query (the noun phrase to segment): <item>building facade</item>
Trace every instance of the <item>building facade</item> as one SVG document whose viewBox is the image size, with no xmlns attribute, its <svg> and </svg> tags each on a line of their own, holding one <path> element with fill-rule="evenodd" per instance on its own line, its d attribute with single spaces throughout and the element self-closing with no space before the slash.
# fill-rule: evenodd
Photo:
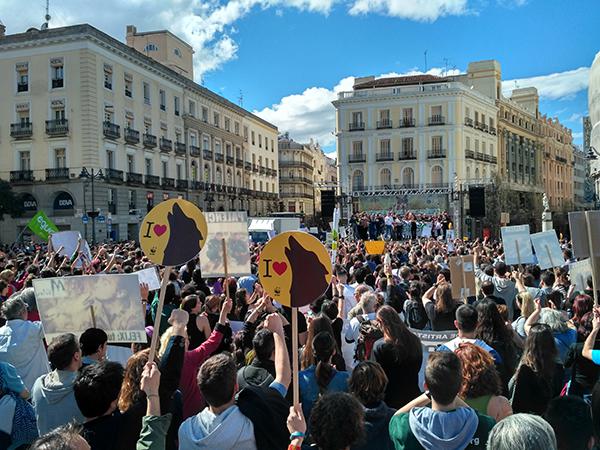
<svg viewBox="0 0 600 450">
<path fill-rule="evenodd" d="M 165 199 L 181 196 L 208 210 L 227 209 L 245 209 L 252 215 L 263 214 L 277 205 L 277 156 L 271 156 L 272 166 L 268 172 L 265 164 L 255 169 L 251 164 L 268 153 L 274 155 L 277 150 L 251 144 L 244 132 L 253 130 L 273 147 L 278 133 L 276 127 L 199 85 L 180 73 L 88 25 L 40 30 L 32 29 L 24 33 L 0 37 L 0 144 L 0 178 L 9 179 L 25 210 L 22 218 L 4 220 L 0 225 L 2 242 L 11 242 L 37 210 L 42 210 L 62 229 L 80 230 L 91 240 L 116 239 L 137 239 L 139 221 L 153 205 Z M 91 210 L 99 214 L 93 237 L 86 213 Z M 177 41 L 180 48 L 186 48 L 171 34 L 166 41 Z M 153 33 L 147 33 L 148 42 L 154 40 Z"/>
<path fill-rule="evenodd" d="M 279 163 L 280 169 L 279 178 L 280 186 L 281 210 L 286 212 L 303 213 L 308 218 L 314 217 L 316 208 L 315 201 L 315 193 L 316 191 L 313 178 L 315 169 L 315 152 L 311 145 L 299 143 L 290 138 L 288 134 L 284 134 L 279 137 Z"/>
<path fill-rule="evenodd" d="M 596 158 L 590 161 L 591 174 L 594 184 L 595 190 L 596 208 L 598 205 L 598 196 L 600 196 L 600 157 L 597 152 L 600 152 L 600 52 L 596 54 L 590 69 L 590 74 L 588 90 L 589 132 L 589 147 L 584 149 L 587 151 L 591 147 L 591 155 Z"/>
</svg>

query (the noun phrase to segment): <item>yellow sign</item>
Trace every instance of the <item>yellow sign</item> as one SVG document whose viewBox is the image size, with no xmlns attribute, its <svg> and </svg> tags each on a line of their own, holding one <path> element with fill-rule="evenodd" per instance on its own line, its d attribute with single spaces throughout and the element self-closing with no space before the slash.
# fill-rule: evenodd
<svg viewBox="0 0 600 450">
<path fill-rule="evenodd" d="M 205 242 L 207 234 L 207 223 L 201 211 L 191 202 L 181 199 L 172 199 L 161 202 L 148 213 L 141 224 L 139 237 L 141 248 L 149 259 L 155 264 L 169 266 L 184 264 L 198 255 Z"/>
<path fill-rule="evenodd" d="M 310 234 L 301 232 L 285 232 L 275 237 L 267 243 L 260 254 L 259 271 L 260 281 L 266 292 L 276 301 L 285 306 L 300 307 L 309 304 L 325 293 L 332 279 L 332 269 L 329 255 L 322 243 Z"/>
<path fill-rule="evenodd" d="M 365 241 L 365 247 L 367 254 L 375 255 L 378 254 L 383 254 L 384 252 L 385 246 L 385 242 L 383 241 Z"/>
</svg>

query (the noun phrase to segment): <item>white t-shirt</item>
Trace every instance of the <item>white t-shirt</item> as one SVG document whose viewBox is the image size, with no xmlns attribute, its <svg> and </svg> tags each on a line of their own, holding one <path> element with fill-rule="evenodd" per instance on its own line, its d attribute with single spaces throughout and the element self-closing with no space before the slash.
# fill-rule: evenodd
<svg viewBox="0 0 600 450">
<path fill-rule="evenodd" d="M 356 317 L 352 319 L 344 321 L 344 325 L 342 331 L 342 355 L 344 358 L 347 370 L 350 371 L 356 364 L 354 357 L 357 339 L 358 339 L 360 331 L 360 321 Z M 374 320 L 376 316 L 376 313 L 371 313 L 361 316 L 370 320 Z"/>
<path fill-rule="evenodd" d="M 385 225 L 390 226 L 392 225 L 394 220 L 393 219 L 391 216 L 386 216 L 384 220 L 385 224 Z"/>
<path fill-rule="evenodd" d="M 344 285 L 344 310 L 342 316 L 345 319 L 347 319 L 349 311 L 356 306 L 357 302 L 354 295 L 355 293 L 355 287 L 348 285 Z"/>
</svg>

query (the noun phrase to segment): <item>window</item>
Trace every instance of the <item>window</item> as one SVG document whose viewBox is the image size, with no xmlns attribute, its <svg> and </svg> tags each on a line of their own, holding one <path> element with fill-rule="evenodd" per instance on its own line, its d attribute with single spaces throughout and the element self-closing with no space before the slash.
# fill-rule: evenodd
<svg viewBox="0 0 600 450">
<path fill-rule="evenodd" d="M 132 75 L 125 73 L 124 78 L 125 92 L 125 96 L 131 98 L 132 98 L 133 80 L 133 79 Z"/>
<path fill-rule="evenodd" d="M 390 188 L 391 184 L 391 172 L 389 169 L 385 168 L 381 170 L 380 175 L 380 184 L 386 188 Z"/>
<path fill-rule="evenodd" d="M 412 168 L 408 167 L 403 169 L 402 176 L 402 181 L 403 185 L 407 186 L 411 186 L 414 185 L 414 171 Z"/>
<path fill-rule="evenodd" d="M 380 152 L 382 156 L 385 155 L 390 155 L 390 140 L 388 139 L 382 139 L 380 142 Z"/>
<path fill-rule="evenodd" d="M 352 143 L 353 155 L 356 156 L 362 156 L 362 141 L 355 141 Z"/>
<path fill-rule="evenodd" d="M 50 63 L 51 67 L 52 89 L 64 87 L 64 64 L 62 58 L 55 58 L 57 59 L 52 59 Z"/>
<path fill-rule="evenodd" d="M 168 176 L 168 161 L 162 161 L 162 176 L 163 178 L 167 178 Z"/>
<path fill-rule="evenodd" d="M 144 48 L 144 52 L 155 52 L 159 50 L 158 46 L 156 44 L 152 43 L 148 43 Z"/>
<path fill-rule="evenodd" d="M 431 180 L 432 184 L 442 184 L 443 180 L 443 170 L 441 166 L 434 166 L 431 171 Z"/>
<path fill-rule="evenodd" d="M 352 115 L 352 124 L 354 125 L 358 125 L 362 124 L 363 121 L 362 116 L 362 112 L 353 112 Z"/>
<path fill-rule="evenodd" d="M 149 104 L 151 103 L 150 92 L 150 87 L 148 83 L 147 82 L 143 82 L 143 89 L 144 103 Z"/>
<path fill-rule="evenodd" d="M 132 112 L 127 111 L 125 114 L 125 120 L 126 128 L 131 129 L 135 128 L 134 127 L 134 117 Z"/>
<path fill-rule="evenodd" d="M 289 201 L 288 204 L 288 212 L 296 212 L 296 206 L 295 201 Z"/>
<path fill-rule="evenodd" d="M 211 170 L 209 165 L 207 164 L 205 164 L 204 169 L 204 181 L 208 183 L 212 182 L 211 181 Z"/>
<path fill-rule="evenodd" d="M 162 111 L 166 111 L 166 95 L 165 91 L 161 89 L 160 91 L 159 89 L 160 108 Z"/>
<path fill-rule="evenodd" d="M 230 132 L 230 119 L 227 117 L 225 117 L 224 120 L 224 127 L 226 131 Z"/>
<path fill-rule="evenodd" d="M 218 112 L 214 112 L 213 115 L 213 123 L 215 127 L 219 127 L 220 125 L 220 116 Z"/>
<path fill-rule="evenodd" d="M 176 130 L 175 133 L 175 141 L 176 143 L 180 143 L 181 141 L 181 132 L 180 130 Z"/>
<path fill-rule="evenodd" d="M 17 81 L 17 92 L 28 92 L 28 63 L 16 63 Z"/>
<path fill-rule="evenodd" d="M 255 145 L 255 133 L 253 130 L 251 133 L 251 144 L 254 145 Z"/>
<path fill-rule="evenodd" d="M 471 141 L 470 137 L 466 137 L 465 142 L 465 148 L 466 150 L 470 150 L 470 147 Z"/>
<path fill-rule="evenodd" d="M 388 109 L 384 109 L 386 110 L 380 110 L 380 120 L 383 121 L 388 121 L 390 116 L 390 110 Z"/>
<path fill-rule="evenodd" d="M 108 169 L 115 169 L 115 154 L 113 150 L 106 150 L 107 166 Z"/>
<path fill-rule="evenodd" d="M 175 48 L 173 51 L 173 52 L 177 57 L 181 58 L 182 56 L 181 50 L 179 48 Z"/>
<path fill-rule="evenodd" d="M 470 108 L 466 107 L 465 110 L 465 118 L 470 118 Z"/>
<path fill-rule="evenodd" d="M 271 151 L 274 152 L 274 141 L 275 140 L 271 139 Z"/>
<path fill-rule="evenodd" d="M 477 139 L 475 139 L 475 151 L 478 152 L 479 150 L 479 140 Z"/>
<path fill-rule="evenodd" d="M 66 168 L 66 149 L 62 148 L 58 148 L 54 150 L 54 154 L 55 168 L 59 169 L 62 168 Z"/>
<path fill-rule="evenodd" d="M 201 118 L 206 124 L 208 121 L 208 116 L 209 112 L 207 107 L 203 106 L 202 105 L 201 115 L 202 114 Z"/>
<path fill-rule="evenodd" d="M 117 198 L 116 190 L 113 188 L 109 188 L 107 194 L 108 192 L 108 209 L 111 214 L 116 214 L 117 206 Z"/>
<path fill-rule="evenodd" d="M 176 176 L 178 180 L 182 180 L 183 179 L 182 172 L 182 166 L 181 164 L 177 164 L 176 167 Z"/>
<path fill-rule="evenodd" d="M 485 155 L 486 151 L 486 142 L 482 142 L 482 151 Z"/>
<path fill-rule="evenodd" d="M 352 184 L 353 190 L 362 190 L 364 187 L 364 182 L 363 173 L 361 170 L 357 170 L 353 173 L 352 180 Z"/>
<path fill-rule="evenodd" d="M 134 155 L 130 154 L 128 154 L 127 157 L 127 169 L 128 173 L 134 173 L 135 171 L 135 160 Z"/>
<path fill-rule="evenodd" d="M 146 134 L 151 135 L 152 133 L 152 124 L 150 119 L 149 118 L 145 118 L 144 121 L 144 130 Z"/>
<path fill-rule="evenodd" d="M 108 65 L 109 64 L 104 64 L 104 87 L 107 89 L 112 90 L 112 81 L 113 73 L 112 66 Z"/>
<path fill-rule="evenodd" d="M 211 149 L 210 148 L 209 138 L 205 136 L 203 138 L 203 150 L 207 151 Z"/>
<path fill-rule="evenodd" d="M 441 118 L 442 112 L 442 106 L 440 105 L 436 106 L 432 106 L 431 111 L 433 119 L 434 118 Z"/>
<path fill-rule="evenodd" d="M 268 150 L 268 140 L 265 136 L 265 150 Z"/>
<path fill-rule="evenodd" d="M 174 112 L 176 116 L 179 116 L 180 114 L 180 104 L 179 97 L 175 96 L 174 97 Z"/>
<path fill-rule="evenodd" d="M 234 122 L 234 133 L 239 136 L 240 132 L 240 125 L 238 121 Z"/>
<path fill-rule="evenodd" d="M 145 161 L 145 174 L 148 175 L 152 175 L 153 170 L 152 163 L 152 159 L 150 158 L 146 158 Z"/>
<path fill-rule="evenodd" d="M 65 114 L 65 110 L 64 107 L 60 107 L 53 109 L 53 113 L 54 119 L 55 120 L 58 122 L 64 122 L 65 118 L 66 118 Z"/>
<path fill-rule="evenodd" d="M 440 152 L 443 150 L 442 145 L 443 144 L 442 140 L 442 136 L 433 136 L 432 139 L 432 150 L 435 152 Z"/>
<path fill-rule="evenodd" d="M 27 171 L 31 170 L 30 157 L 30 152 L 28 151 L 20 151 L 19 154 L 19 169 L 22 171 Z"/>
<path fill-rule="evenodd" d="M 196 147 L 197 145 L 197 135 L 193 133 L 190 133 L 189 137 L 190 139 L 190 145 Z"/>
<path fill-rule="evenodd" d="M 247 141 L 248 139 L 248 128 L 249 127 L 245 126 L 243 128 L 243 133 L 244 141 Z"/>
<path fill-rule="evenodd" d="M 128 193 L 128 202 L 130 211 L 130 214 L 135 213 L 133 210 L 137 209 L 136 206 L 136 191 L 134 190 L 129 190 Z"/>
<path fill-rule="evenodd" d="M 227 143 L 226 146 L 226 155 L 228 156 L 232 156 L 232 148 L 231 144 Z"/>
<path fill-rule="evenodd" d="M 221 143 L 220 141 L 215 141 L 214 146 L 215 150 L 215 154 L 222 154 Z"/>
<path fill-rule="evenodd" d="M 262 136 L 260 133 L 258 136 L 259 148 L 262 148 Z"/>
<path fill-rule="evenodd" d="M 412 155 L 413 151 L 413 140 L 412 136 L 407 138 L 403 138 L 402 141 L 402 151 L 404 156 L 408 156 Z"/>
</svg>

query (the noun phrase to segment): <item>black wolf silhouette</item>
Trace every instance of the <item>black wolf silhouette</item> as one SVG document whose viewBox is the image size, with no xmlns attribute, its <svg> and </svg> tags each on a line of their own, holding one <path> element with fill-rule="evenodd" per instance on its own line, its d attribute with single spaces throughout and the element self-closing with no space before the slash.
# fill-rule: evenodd
<svg viewBox="0 0 600 450">
<path fill-rule="evenodd" d="M 204 239 L 194 220 L 186 216 L 179 205 L 175 203 L 172 210 L 167 217 L 170 231 L 169 240 L 165 249 L 163 261 L 163 265 L 168 266 L 182 264 L 197 256 L 201 249 L 200 241 Z"/>
<path fill-rule="evenodd" d="M 285 254 L 290 264 L 292 272 L 292 281 L 290 291 L 291 306 L 301 306 L 313 302 L 327 290 L 329 284 L 325 278 L 328 272 L 326 268 L 320 261 L 316 254 L 303 248 L 297 240 L 291 235 L 288 242 L 289 248 L 285 247 Z"/>
</svg>

